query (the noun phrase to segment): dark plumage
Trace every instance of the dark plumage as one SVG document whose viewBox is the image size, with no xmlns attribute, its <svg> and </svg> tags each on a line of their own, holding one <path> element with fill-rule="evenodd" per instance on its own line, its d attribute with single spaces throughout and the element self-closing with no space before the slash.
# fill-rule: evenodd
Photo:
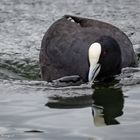
<svg viewBox="0 0 140 140">
<path fill-rule="evenodd" d="M 51 81 L 65 76 L 78 75 L 82 78 L 84 82 L 88 81 L 89 64 L 88 55 L 88 50 L 91 44 L 95 42 L 99 42 L 102 48 L 101 55 L 99 61 L 101 68 L 100 72 L 97 77 L 106 77 L 117 74 L 121 72 L 121 68 L 133 66 L 136 66 L 137 62 L 136 61 L 135 54 L 133 49 L 132 44 L 128 38 L 121 30 L 114 26 L 110 24 L 103 22 L 95 20 L 67 15 L 62 18 L 56 21 L 48 30 L 45 34 L 42 41 L 40 53 L 40 64 L 42 79 L 44 80 Z"/>
<path fill-rule="evenodd" d="M 116 40 L 111 37 L 107 36 L 103 36 L 101 37 L 97 40 L 95 41 L 100 43 L 102 47 L 102 50 L 101 55 L 99 59 L 99 63 L 101 64 L 101 68 L 100 73 L 98 76 L 98 78 L 101 78 L 113 76 L 113 75 L 121 73 L 122 63 L 122 59 L 121 50 L 119 46 L 119 45 Z"/>
</svg>

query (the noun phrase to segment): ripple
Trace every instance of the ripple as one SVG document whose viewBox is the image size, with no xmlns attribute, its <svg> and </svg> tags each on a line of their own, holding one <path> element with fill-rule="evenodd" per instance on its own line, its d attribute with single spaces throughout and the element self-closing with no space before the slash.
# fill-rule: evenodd
<svg viewBox="0 0 140 140">
<path fill-rule="evenodd" d="M 48 27 L 57 19 L 61 17 L 69 11 L 69 14 L 82 16 L 102 20 L 115 25 L 125 32 L 128 35 L 132 42 L 137 55 L 140 56 L 140 43 L 139 39 L 140 33 L 139 23 L 140 19 L 139 0 L 132 1 L 130 0 L 119 0 L 117 1 L 101 0 L 96 1 L 92 0 L 83 1 L 79 0 L 72 0 L 68 1 L 60 0 L 59 1 L 45 0 L 18 0 L 0 0 L 0 32 L 1 30 L 0 39 L 0 115 L 0 137 L 3 139 L 21 140 L 34 139 L 54 139 L 63 140 L 67 139 L 72 140 L 74 139 L 79 140 L 98 140 L 105 139 L 110 140 L 114 139 L 125 140 L 133 140 L 131 139 L 139 140 L 140 120 L 140 100 L 139 88 L 140 82 L 140 68 L 125 68 L 120 75 L 116 77 L 116 80 L 111 83 L 95 83 L 93 87 L 87 84 L 79 83 L 74 86 L 73 81 L 71 83 L 56 81 L 50 83 L 43 81 L 39 81 L 40 79 L 38 59 L 40 48 L 40 43 L 43 36 Z M 99 126 L 99 122 L 105 120 L 109 123 L 116 122 L 120 125 L 111 125 L 107 127 L 105 123 Z M 50 105 L 51 108 L 47 107 Z"/>
</svg>

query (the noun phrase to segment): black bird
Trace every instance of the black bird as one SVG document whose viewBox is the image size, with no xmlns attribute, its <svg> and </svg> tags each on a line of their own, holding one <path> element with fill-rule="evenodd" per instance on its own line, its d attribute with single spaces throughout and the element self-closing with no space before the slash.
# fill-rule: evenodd
<svg viewBox="0 0 140 140">
<path fill-rule="evenodd" d="M 97 79 L 110 77 L 115 75 L 121 73 L 121 68 L 128 67 L 133 67 L 137 66 L 136 56 L 135 55 L 131 41 L 128 38 L 120 29 L 110 24 L 101 21 L 73 16 L 69 15 L 65 15 L 65 16 L 58 20 L 53 24 L 51 26 L 45 34 L 42 41 L 40 53 L 40 64 L 42 79 L 45 80 L 50 81 L 66 76 L 79 75 L 84 82 L 90 81 L 91 83 L 97 76 Z"/>
</svg>

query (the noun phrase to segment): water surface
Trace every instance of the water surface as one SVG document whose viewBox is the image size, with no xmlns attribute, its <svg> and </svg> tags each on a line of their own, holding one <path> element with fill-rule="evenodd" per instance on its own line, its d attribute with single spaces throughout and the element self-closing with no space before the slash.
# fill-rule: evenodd
<svg viewBox="0 0 140 140">
<path fill-rule="evenodd" d="M 45 32 L 54 21 L 60 18 L 65 14 L 69 14 L 102 20 L 108 22 L 117 26 L 128 35 L 132 42 L 137 55 L 140 56 L 140 29 L 139 25 L 140 17 L 140 1 L 138 0 L 130 1 L 132 0 L 114 0 L 110 1 L 106 0 L 84 0 L 86 1 L 76 0 L 58 0 L 23 0 L 1 0 L 0 3 L 0 139 L 5 140 L 27 140 L 31 139 L 40 140 L 102 140 L 133 140 L 139 140 L 140 136 L 139 132 L 140 128 L 140 68 L 127 68 L 122 71 L 121 75 L 117 76 L 115 80 L 110 83 L 95 83 L 92 88 L 87 84 L 73 86 L 59 87 L 59 85 L 40 81 L 40 77 L 38 61 L 41 40 Z"/>
</svg>

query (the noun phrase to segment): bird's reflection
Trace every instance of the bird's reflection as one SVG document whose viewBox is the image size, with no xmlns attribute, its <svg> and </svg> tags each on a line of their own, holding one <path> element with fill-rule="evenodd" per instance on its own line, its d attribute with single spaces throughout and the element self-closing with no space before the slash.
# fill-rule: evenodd
<svg viewBox="0 0 140 140">
<path fill-rule="evenodd" d="M 96 126 L 111 125 L 119 124 L 119 122 L 116 118 L 122 115 L 123 113 L 123 107 L 124 101 L 123 94 L 121 88 L 105 87 L 96 87 L 92 97 L 94 101 L 94 104 L 92 106 L 92 112 L 94 120 L 94 122 Z"/>
<path fill-rule="evenodd" d="M 75 109 L 79 108 L 83 108 L 91 106 L 93 102 L 92 97 L 91 95 L 83 95 L 85 96 L 75 97 L 55 97 L 49 98 L 49 101 L 44 105 L 47 106 L 50 108 L 65 109 L 72 109 L 76 108 Z"/>
<path fill-rule="evenodd" d="M 94 84 L 94 85 L 93 89 L 90 88 L 86 89 L 86 90 L 81 88 L 77 89 L 72 89 L 67 91 L 67 97 L 63 96 L 64 94 L 64 92 L 62 96 L 60 95 L 57 97 L 58 96 L 53 96 L 50 98 L 49 99 L 45 106 L 52 108 L 65 109 L 70 109 L 79 108 L 90 107 L 92 108 L 92 112 L 94 123 L 96 126 L 113 125 L 121 123 L 116 119 L 116 118 L 122 115 L 123 113 L 123 109 L 124 99 L 122 91 L 120 87 L 117 88 L 113 85 L 116 85 L 116 81 L 115 84 L 113 81 L 111 84 L 107 82 L 106 83 Z M 78 93 L 80 95 L 81 92 L 87 92 L 82 96 L 77 96 Z M 89 92 L 92 94 L 85 94 Z M 66 88 L 64 91 L 66 92 Z M 63 92 L 62 90 L 60 93 L 61 95 L 61 92 Z"/>
</svg>

